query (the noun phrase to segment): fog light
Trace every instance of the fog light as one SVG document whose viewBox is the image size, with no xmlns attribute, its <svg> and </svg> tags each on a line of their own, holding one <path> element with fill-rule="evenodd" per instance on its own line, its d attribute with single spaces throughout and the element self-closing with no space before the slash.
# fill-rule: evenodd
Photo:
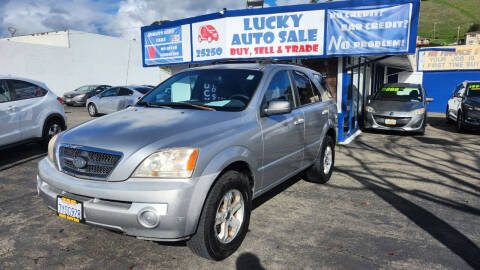
<svg viewBox="0 0 480 270">
<path fill-rule="evenodd" d="M 137 216 L 138 222 L 143 226 L 147 228 L 152 228 L 156 227 L 159 223 L 159 217 L 157 213 L 152 209 L 142 209 Z"/>
</svg>

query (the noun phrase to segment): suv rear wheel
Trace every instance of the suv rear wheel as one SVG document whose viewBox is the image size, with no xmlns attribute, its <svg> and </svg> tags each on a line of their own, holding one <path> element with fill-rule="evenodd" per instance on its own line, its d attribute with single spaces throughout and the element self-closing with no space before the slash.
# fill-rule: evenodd
<svg viewBox="0 0 480 270">
<path fill-rule="evenodd" d="M 335 155 L 334 149 L 335 145 L 333 140 L 331 136 L 327 136 L 323 142 L 321 152 L 319 158 L 316 159 L 314 164 L 309 168 L 305 171 L 304 176 L 307 181 L 324 184 L 324 183 L 328 182 L 330 178 L 333 171 Z"/>
<path fill-rule="evenodd" d="M 237 171 L 231 170 L 222 174 L 212 188 L 205 202 L 196 233 L 187 243 L 192 252 L 204 258 L 216 260 L 222 260 L 229 256 L 238 249 L 247 233 L 249 224 L 251 209 L 251 199 L 252 195 L 247 176 Z"/>
</svg>

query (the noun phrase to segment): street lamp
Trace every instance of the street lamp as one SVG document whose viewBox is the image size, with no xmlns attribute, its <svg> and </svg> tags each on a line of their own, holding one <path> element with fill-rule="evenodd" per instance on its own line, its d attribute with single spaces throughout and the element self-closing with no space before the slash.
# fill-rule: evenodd
<svg viewBox="0 0 480 270">
<path fill-rule="evenodd" d="M 247 8 L 252 7 L 263 7 L 264 3 L 264 0 L 247 0 Z"/>
</svg>

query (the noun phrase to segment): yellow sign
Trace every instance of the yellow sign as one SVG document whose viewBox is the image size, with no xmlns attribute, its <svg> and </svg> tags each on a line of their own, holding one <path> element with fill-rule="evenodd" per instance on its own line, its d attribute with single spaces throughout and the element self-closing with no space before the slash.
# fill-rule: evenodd
<svg viewBox="0 0 480 270">
<path fill-rule="evenodd" d="M 454 70 L 480 70 L 480 46 L 452 46 L 450 47 L 443 47 L 431 48 L 432 50 L 427 49 L 419 52 L 419 62 L 418 71 L 431 71 Z M 453 49 L 455 50 L 448 51 L 448 49 Z"/>
</svg>

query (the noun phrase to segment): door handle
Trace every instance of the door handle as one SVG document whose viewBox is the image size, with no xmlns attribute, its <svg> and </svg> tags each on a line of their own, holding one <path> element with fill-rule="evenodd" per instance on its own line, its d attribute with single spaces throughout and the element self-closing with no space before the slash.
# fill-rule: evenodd
<svg viewBox="0 0 480 270">
<path fill-rule="evenodd" d="M 293 122 L 295 126 L 296 125 L 303 124 L 304 123 L 304 119 L 302 118 L 300 118 L 298 119 Z"/>
<path fill-rule="evenodd" d="M 322 113 L 322 115 L 328 114 L 328 108 L 327 110 L 323 110 Z"/>
<path fill-rule="evenodd" d="M 16 107 L 14 106 L 9 106 L 8 109 L 8 111 L 15 111 L 16 109 Z"/>
</svg>

